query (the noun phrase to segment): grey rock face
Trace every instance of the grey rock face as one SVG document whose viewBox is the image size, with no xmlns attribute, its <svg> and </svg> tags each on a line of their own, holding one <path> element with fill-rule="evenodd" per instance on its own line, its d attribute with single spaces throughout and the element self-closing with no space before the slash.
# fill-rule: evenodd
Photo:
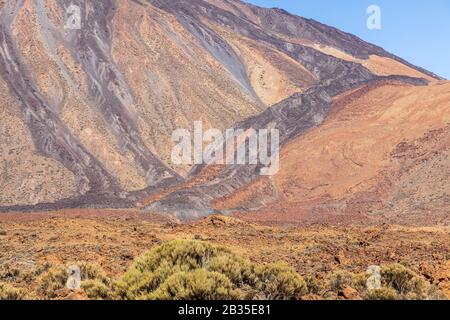
<svg viewBox="0 0 450 320">
<path fill-rule="evenodd" d="M 30 129 L 35 144 L 39 152 L 57 160 L 74 173 L 78 181 L 79 194 L 93 193 L 116 192 L 120 190 L 115 180 L 111 177 L 97 160 L 72 136 L 67 128 L 57 115 L 41 96 L 23 64 L 11 39 L 11 23 L 24 1 L 17 2 L 17 6 L 12 8 L 8 16 L 9 10 L 3 10 L 0 20 L 0 73 L 9 85 L 11 90 L 21 103 L 23 116 Z"/>
</svg>

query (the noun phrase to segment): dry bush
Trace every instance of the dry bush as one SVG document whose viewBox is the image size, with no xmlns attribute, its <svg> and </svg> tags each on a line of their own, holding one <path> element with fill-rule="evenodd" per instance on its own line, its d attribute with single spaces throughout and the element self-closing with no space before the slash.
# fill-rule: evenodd
<svg viewBox="0 0 450 320">
<path fill-rule="evenodd" d="M 330 290 L 334 292 L 338 292 L 338 291 L 343 289 L 346 287 L 353 287 L 354 285 L 354 277 L 355 275 L 349 272 L 345 271 L 338 271 L 331 274 L 328 278 L 328 285 Z"/>
<path fill-rule="evenodd" d="M 89 299 L 94 300 L 114 300 L 115 298 L 114 291 L 113 287 L 109 284 L 105 284 L 105 283 L 97 279 L 98 280 L 87 280 L 83 281 L 82 280 L 81 287 L 84 291 Z"/>
<path fill-rule="evenodd" d="M 49 299 L 57 297 L 57 291 L 63 289 L 65 286 L 68 276 L 65 268 L 61 266 L 49 266 L 47 270 L 42 273 L 37 279 L 37 293 L 42 296 Z"/>
<path fill-rule="evenodd" d="M 379 289 L 375 289 L 367 290 L 364 296 L 366 300 L 398 300 L 399 296 L 396 290 L 392 288 L 387 287 L 383 287 Z"/>
<path fill-rule="evenodd" d="M 84 262 L 68 264 L 69 265 L 75 265 L 80 268 L 81 284 L 81 288 L 87 288 L 86 292 L 89 298 L 94 299 L 103 299 L 110 298 L 110 296 L 107 297 L 101 292 L 106 290 L 111 291 L 112 282 L 110 278 L 109 279 L 101 267 L 96 264 Z M 54 298 L 58 295 L 58 291 L 65 288 L 69 276 L 67 272 L 67 266 L 58 265 L 58 266 L 47 265 L 45 269 L 40 271 L 40 275 L 36 278 L 37 286 L 37 290 L 38 294 L 46 298 Z"/>
<path fill-rule="evenodd" d="M 383 265 L 381 269 L 381 277 L 383 286 L 392 288 L 397 291 L 400 296 L 405 299 L 425 299 L 427 295 L 426 291 L 428 286 L 425 280 L 421 277 L 412 271 L 400 264 L 390 264 L 388 265 Z"/>
<path fill-rule="evenodd" d="M 313 276 L 308 276 L 304 278 L 307 288 L 308 294 L 317 295 L 321 295 L 324 289 L 321 282 L 315 277 Z"/>
<path fill-rule="evenodd" d="M 274 263 L 263 266 L 256 266 L 255 271 L 257 278 L 256 283 L 256 287 L 264 296 L 264 298 L 271 300 L 289 300 L 298 299 L 302 296 L 308 294 L 307 284 L 299 274 L 292 268 L 284 262 L 277 262 L 279 263 Z"/>
<path fill-rule="evenodd" d="M 0 268 L 0 281 L 9 282 L 17 282 L 22 275 L 22 273 L 19 269 L 8 264 L 3 264 Z"/>
<path fill-rule="evenodd" d="M 197 269 L 190 272 L 179 272 L 172 275 L 155 291 L 151 293 L 146 297 L 144 295 L 143 299 L 160 300 L 233 300 L 240 299 L 244 296 L 241 290 L 235 288 L 229 278 L 220 273 L 207 271 L 203 269 Z"/>
<path fill-rule="evenodd" d="M 409 299 L 413 300 L 420 299 L 441 299 L 445 296 L 438 289 L 427 282 L 424 278 L 402 265 L 398 264 L 381 265 L 381 278 L 382 286 L 380 289 L 368 290 L 366 285 L 368 277 L 367 273 L 361 273 L 355 274 L 345 271 L 338 271 L 330 276 L 328 286 L 332 297 L 335 297 L 334 294 L 346 287 L 355 288 L 359 294 L 367 299 L 374 300 L 390 300 Z"/>
<path fill-rule="evenodd" d="M 361 293 L 367 290 L 367 281 L 370 275 L 369 274 L 365 272 L 361 272 L 353 275 L 352 283 L 352 287 Z"/>
<path fill-rule="evenodd" d="M 33 296 L 28 294 L 24 289 L 19 289 L 12 286 L 8 284 L 0 282 L 0 300 L 29 300 L 33 298 Z"/>
<path fill-rule="evenodd" d="M 94 263 L 88 263 L 82 262 L 74 264 L 80 267 L 81 277 L 81 287 L 85 292 L 88 298 L 94 300 L 111 300 L 115 299 L 114 291 L 115 292 L 113 280 L 108 277 L 102 268 L 98 265 Z"/>
</svg>

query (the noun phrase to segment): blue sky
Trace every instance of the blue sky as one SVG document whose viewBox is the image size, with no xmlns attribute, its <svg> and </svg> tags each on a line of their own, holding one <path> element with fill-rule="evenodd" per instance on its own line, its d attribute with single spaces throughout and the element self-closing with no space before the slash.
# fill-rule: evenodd
<svg viewBox="0 0 450 320">
<path fill-rule="evenodd" d="M 420 66 L 450 80 L 450 0 L 444 0 L 315 0 L 246 0 L 246 2 L 269 8 L 274 7 L 282 8 L 294 14 L 314 19 L 358 36 L 366 41 L 376 44 L 416 65 Z M 369 30 L 366 25 L 368 16 L 366 12 L 369 5 L 378 5 L 381 10 L 381 30 Z"/>
</svg>

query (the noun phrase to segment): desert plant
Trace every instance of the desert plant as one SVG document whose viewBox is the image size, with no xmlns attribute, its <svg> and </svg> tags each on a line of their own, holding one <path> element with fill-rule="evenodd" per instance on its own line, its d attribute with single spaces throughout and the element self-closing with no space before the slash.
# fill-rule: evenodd
<svg viewBox="0 0 450 320">
<path fill-rule="evenodd" d="M 323 289 L 322 285 L 321 285 L 320 281 L 313 276 L 308 276 L 304 278 L 307 288 L 308 294 L 319 295 L 322 293 Z"/>
<path fill-rule="evenodd" d="M 387 265 L 383 265 L 381 268 L 381 272 L 382 282 L 383 286 L 392 288 L 396 290 L 403 298 L 414 299 L 420 299 L 425 298 L 427 285 L 424 279 L 412 271 L 400 264 L 391 264 Z"/>
<path fill-rule="evenodd" d="M 0 300 L 28 300 L 32 298 L 32 296 L 27 294 L 26 290 L 15 288 L 8 284 L 0 282 Z"/>
<path fill-rule="evenodd" d="M 303 278 L 292 268 L 287 264 L 283 262 L 278 262 L 262 266 L 257 266 L 255 269 L 257 279 L 256 282 L 256 288 L 262 293 L 266 299 L 275 300 L 290 300 L 297 299 L 308 293 L 307 285 Z"/>
<path fill-rule="evenodd" d="M 253 283 L 255 281 L 251 263 L 247 260 L 240 257 L 230 252 L 220 252 L 222 253 L 212 258 L 211 259 L 207 267 L 208 270 L 217 272 L 226 275 L 230 279 L 232 283 L 238 286 L 245 284 Z"/>
<path fill-rule="evenodd" d="M 50 266 L 47 270 L 42 273 L 37 279 L 37 293 L 47 298 L 55 298 L 57 295 L 57 291 L 64 288 L 67 280 L 67 273 L 65 268 L 61 266 Z"/>
<path fill-rule="evenodd" d="M 117 297 L 124 299 L 162 299 L 187 297 L 194 298 L 200 296 L 210 299 L 218 299 L 225 298 L 230 299 L 239 298 L 296 299 L 307 293 L 307 287 L 305 281 L 290 267 L 284 263 L 279 263 L 262 266 L 257 266 L 238 256 L 226 248 L 199 241 L 178 240 L 169 242 L 151 250 L 138 258 L 117 284 Z M 213 295 L 212 289 L 219 290 Z"/>
<path fill-rule="evenodd" d="M 440 290 L 439 289 L 437 285 L 432 284 L 430 285 L 429 285 L 426 291 L 426 299 L 429 300 L 446 300 L 448 299 L 444 293 Z"/>
<path fill-rule="evenodd" d="M 242 292 L 238 289 L 236 289 L 228 277 L 220 273 L 207 271 L 203 269 L 199 269 L 189 272 L 181 271 L 170 276 L 158 289 L 147 296 L 142 297 L 146 299 L 159 300 L 214 300 L 237 299 L 242 298 Z"/>
<path fill-rule="evenodd" d="M 367 290 L 365 294 L 365 299 L 370 300 L 395 300 L 399 299 L 399 297 L 397 291 L 392 288 L 387 287 L 383 287 L 379 289 L 375 289 Z"/>
<path fill-rule="evenodd" d="M 199 269 L 203 269 L 210 272 L 216 272 L 222 274 L 227 277 L 232 284 L 237 287 L 246 281 L 250 281 L 251 273 L 250 263 L 234 254 L 228 249 L 199 241 L 176 240 L 169 242 L 151 250 L 137 259 L 118 284 L 119 292 L 119 296 L 129 299 L 140 297 L 156 290 L 171 276 L 180 272 L 190 272 Z"/>
<path fill-rule="evenodd" d="M 114 300 L 115 298 L 114 291 L 111 285 L 105 284 L 106 283 L 100 280 L 96 279 L 94 280 L 86 280 L 81 283 L 81 287 L 84 291 L 89 299 L 96 300 Z"/>
<path fill-rule="evenodd" d="M 89 299 L 98 300 L 113 300 L 115 297 L 114 291 L 115 293 L 114 283 L 106 274 L 102 268 L 98 265 L 94 263 L 79 262 L 75 264 L 80 268 L 81 280 L 81 287 L 85 292 Z"/>
<path fill-rule="evenodd" d="M 81 280 L 97 280 L 108 283 L 110 280 L 109 278 L 104 271 L 98 264 L 86 262 L 77 262 L 77 263 L 72 264 L 77 266 L 80 268 Z"/>
<path fill-rule="evenodd" d="M 17 280 L 21 275 L 21 270 L 8 264 L 3 264 L 0 268 L 0 281 L 12 282 Z"/>
<path fill-rule="evenodd" d="M 39 271 L 39 276 L 37 276 L 37 292 L 41 295 L 47 298 L 55 298 L 58 291 L 65 288 L 69 276 L 67 272 L 67 266 L 62 265 L 54 266 L 47 263 L 46 267 Z M 92 281 L 99 285 L 101 284 L 106 287 L 110 286 L 112 282 L 107 276 L 101 267 L 96 264 L 85 262 L 78 262 L 67 265 L 74 265 L 80 267 L 81 284 L 82 288 L 85 281 Z M 94 293 L 93 283 L 89 283 L 84 286 L 87 287 Z"/>
<path fill-rule="evenodd" d="M 357 291 L 361 293 L 367 290 L 367 281 L 369 277 L 369 276 L 366 272 L 362 272 L 360 273 L 354 274 L 352 278 L 352 287 L 356 289 Z"/>
<path fill-rule="evenodd" d="M 354 283 L 354 274 L 351 273 L 346 271 L 338 271 L 331 274 L 328 278 L 328 284 L 331 291 L 336 292 L 345 288 L 346 287 L 353 287 Z"/>
</svg>

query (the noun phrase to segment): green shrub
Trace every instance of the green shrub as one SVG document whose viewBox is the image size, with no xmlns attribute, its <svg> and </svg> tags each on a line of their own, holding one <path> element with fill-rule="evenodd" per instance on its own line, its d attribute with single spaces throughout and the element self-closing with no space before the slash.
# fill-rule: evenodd
<svg viewBox="0 0 450 320">
<path fill-rule="evenodd" d="M 112 287 L 97 279 L 98 280 L 86 280 L 81 283 L 81 287 L 84 291 L 89 299 L 96 300 L 114 300 L 115 296 Z"/>
<path fill-rule="evenodd" d="M 28 300 L 32 298 L 32 297 L 27 294 L 25 290 L 21 289 L 18 289 L 13 287 L 8 284 L 4 283 L 0 283 L 0 300 Z"/>
<path fill-rule="evenodd" d="M 279 263 L 274 263 L 263 266 L 258 266 L 254 269 L 257 277 L 256 288 L 263 294 L 266 299 L 273 300 L 290 300 L 297 299 L 306 294 L 308 291 L 306 283 L 300 275 L 292 268 L 284 262 L 277 262 Z"/>
<path fill-rule="evenodd" d="M 195 299 L 202 297 L 206 299 L 264 298 L 271 299 L 296 299 L 307 293 L 307 287 L 305 281 L 288 265 L 281 263 L 264 266 L 257 266 L 231 252 L 229 249 L 198 241 L 177 240 L 162 245 L 146 253 L 138 258 L 117 284 L 117 294 L 120 299 L 180 299 L 184 298 Z"/>
<path fill-rule="evenodd" d="M 239 289 L 235 289 L 229 278 L 222 274 L 217 272 L 210 272 L 203 269 L 198 269 L 190 272 L 181 271 L 172 275 L 155 291 L 149 294 L 145 299 L 160 300 L 234 300 L 242 298 L 242 293 Z"/>
<path fill-rule="evenodd" d="M 372 289 L 367 291 L 365 295 L 365 299 L 370 300 L 398 300 L 399 298 L 397 291 L 392 288 L 387 287 L 383 287 L 379 289 Z"/>
<path fill-rule="evenodd" d="M 80 262 L 74 265 L 78 265 L 80 269 L 81 279 L 81 287 L 85 292 L 89 299 L 98 300 L 113 300 L 115 297 L 114 291 L 115 291 L 113 282 L 106 274 L 102 268 L 98 265 L 93 263 Z"/>
<path fill-rule="evenodd" d="M 226 275 L 231 281 L 234 285 L 240 286 L 244 284 L 248 284 L 254 282 L 254 276 L 253 272 L 252 267 L 249 261 L 237 256 L 233 253 L 229 252 L 221 252 L 221 254 L 214 257 L 210 260 L 207 269 L 213 271 Z"/>
<path fill-rule="evenodd" d="M 85 262 L 79 262 L 72 265 L 79 266 L 81 275 L 81 280 L 98 280 L 103 282 L 108 283 L 110 280 L 104 271 L 98 264 Z"/>
<path fill-rule="evenodd" d="M 133 299 L 144 296 L 158 289 L 168 278 L 177 273 L 193 271 L 199 269 L 203 269 L 210 272 L 216 272 L 224 275 L 236 287 L 250 280 L 252 274 L 249 262 L 237 256 L 228 249 L 199 241 L 175 240 L 162 245 L 144 254 L 137 259 L 118 284 L 120 297 L 128 299 Z"/>
</svg>

